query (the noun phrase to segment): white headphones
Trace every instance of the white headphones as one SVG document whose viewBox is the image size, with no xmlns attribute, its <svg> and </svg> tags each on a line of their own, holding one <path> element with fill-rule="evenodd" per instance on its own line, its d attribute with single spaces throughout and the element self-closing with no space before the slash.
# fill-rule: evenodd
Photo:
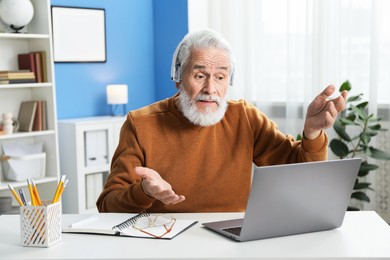
<svg viewBox="0 0 390 260">
<path fill-rule="evenodd" d="M 179 83 L 181 80 L 181 65 L 178 60 L 178 53 L 179 53 L 184 40 L 182 40 L 176 48 L 173 56 L 171 68 L 171 80 L 177 83 Z"/>
<path fill-rule="evenodd" d="M 182 40 L 178 45 L 176 48 L 174 53 L 173 56 L 171 68 L 171 80 L 177 83 L 178 83 L 181 81 L 182 69 L 181 64 L 180 64 L 178 59 L 178 55 L 183 44 L 184 40 Z M 234 74 L 234 69 L 231 74 L 230 81 L 230 86 L 234 85 L 233 84 Z"/>
</svg>

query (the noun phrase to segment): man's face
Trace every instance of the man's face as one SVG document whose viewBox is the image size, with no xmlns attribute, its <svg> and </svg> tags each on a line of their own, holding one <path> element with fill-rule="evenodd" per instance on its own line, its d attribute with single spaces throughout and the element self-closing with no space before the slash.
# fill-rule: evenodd
<svg viewBox="0 0 390 260">
<path fill-rule="evenodd" d="M 224 101 L 229 85 L 229 81 L 230 61 L 227 52 L 224 50 L 213 48 L 208 48 L 206 49 L 199 49 L 192 50 L 189 62 L 183 72 L 180 87 L 182 91 L 185 91 L 190 100 L 194 101 L 194 104 L 199 112 L 203 113 L 206 112 L 216 112 L 221 104 L 212 99 L 216 97 Z"/>
</svg>

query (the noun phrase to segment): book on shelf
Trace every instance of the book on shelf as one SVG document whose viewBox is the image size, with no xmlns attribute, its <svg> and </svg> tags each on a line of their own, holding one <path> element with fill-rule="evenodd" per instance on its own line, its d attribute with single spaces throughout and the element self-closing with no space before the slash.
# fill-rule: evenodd
<svg viewBox="0 0 390 260">
<path fill-rule="evenodd" d="M 148 213 L 133 214 L 127 213 L 96 213 L 89 216 L 62 229 L 62 232 L 67 233 L 78 233 L 93 234 L 110 235 L 145 238 L 150 238 L 171 239 L 178 235 L 198 222 L 196 220 L 180 219 L 176 219 L 175 217 L 168 214 L 161 214 L 151 215 Z"/>
<path fill-rule="evenodd" d="M 47 68 L 46 57 L 46 53 L 47 52 L 43 51 L 38 52 L 40 53 L 41 62 L 42 70 L 42 78 L 43 82 L 48 82 L 47 75 Z"/>
<path fill-rule="evenodd" d="M 31 132 L 33 128 L 34 119 L 36 114 L 37 102 L 35 101 L 23 101 L 22 103 L 21 101 L 18 117 L 19 127 L 19 131 L 24 132 Z"/>
<path fill-rule="evenodd" d="M 37 82 L 39 83 L 43 82 L 43 77 L 42 72 L 43 74 L 42 61 L 41 54 L 38 52 L 33 52 L 34 56 L 35 65 L 36 69 L 36 74 Z"/>
<path fill-rule="evenodd" d="M 42 101 L 37 101 L 36 104 L 37 104 L 36 111 L 34 118 L 33 126 L 32 131 L 41 131 L 43 130 L 42 117 Z"/>
<path fill-rule="evenodd" d="M 47 130 L 46 113 L 46 100 L 39 100 L 37 101 L 23 101 L 20 106 L 18 118 L 19 124 L 19 131 L 23 132 L 40 131 Z"/>
<path fill-rule="evenodd" d="M 29 79 L 34 78 L 35 80 L 35 76 L 33 72 L 26 70 L 17 70 L 15 71 L 0 71 L 0 79 Z"/>
<path fill-rule="evenodd" d="M 36 82 L 35 78 L 33 79 L 10 79 L 6 80 L 0 79 L 0 84 L 9 84 L 26 83 L 34 83 Z"/>
<path fill-rule="evenodd" d="M 40 83 L 43 82 L 47 82 L 47 71 L 46 56 L 46 52 L 44 51 L 36 51 L 34 52 L 18 54 L 18 63 L 19 69 L 25 69 L 29 70 L 35 74 L 36 82 Z"/>
<path fill-rule="evenodd" d="M 36 82 L 35 76 L 34 73 L 26 70 L 20 70 L 16 71 L 0 71 L 0 84 L 4 84 L 23 83 L 32 83 Z"/>
<path fill-rule="evenodd" d="M 36 74 L 35 59 L 35 55 L 32 53 L 25 53 L 21 54 L 18 54 L 18 65 L 19 69 L 23 70 L 24 69 L 28 70 L 34 73 L 36 80 L 37 78 Z"/>
<path fill-rule="evenodd" d="M 36 100 L 37 106 L 36 113 L 34 119 L 33 127 L 32 131 L 42 131 L 47 130 L 46 113 L 47 113 L 46 108 L 46 101 L 44 100 L 38 100 L 37 102 Z"/>
<path fill-rule="evenodd" d="M 42 100 L 42 130 L 48 130 L 47 121 L 47 106 L 46 101 Z"/>
</svg>

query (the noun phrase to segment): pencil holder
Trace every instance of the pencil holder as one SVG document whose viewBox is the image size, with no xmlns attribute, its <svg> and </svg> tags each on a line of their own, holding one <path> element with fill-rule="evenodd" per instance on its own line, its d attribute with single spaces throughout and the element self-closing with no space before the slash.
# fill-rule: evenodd
<svg viewBox="0 0 390 260">
<path fill-rule="evenodd" d="M 20 209 L 21 241 L 22 246 L 35 247 L 49 247 L 57 242 L 61 241 L 61 201 L 56 203 L 47 205 L 48 206 L 21 206 Z"/>
</svg>

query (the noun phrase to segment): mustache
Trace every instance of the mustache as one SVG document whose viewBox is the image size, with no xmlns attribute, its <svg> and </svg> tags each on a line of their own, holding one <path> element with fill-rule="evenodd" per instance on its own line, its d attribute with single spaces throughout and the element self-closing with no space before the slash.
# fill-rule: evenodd
<svg viewBox="0 0 390 260">
<path fill-rule="evenodd" d="M 199 94 L 199 95 L 195 97 L 194 102 L 201 101 L 211 101 L 215 102 L 219 105 L 221 104 L 222 100 L 221 98 L 217 96 L 213 96 L 204 94 Z"/>
</svg>

